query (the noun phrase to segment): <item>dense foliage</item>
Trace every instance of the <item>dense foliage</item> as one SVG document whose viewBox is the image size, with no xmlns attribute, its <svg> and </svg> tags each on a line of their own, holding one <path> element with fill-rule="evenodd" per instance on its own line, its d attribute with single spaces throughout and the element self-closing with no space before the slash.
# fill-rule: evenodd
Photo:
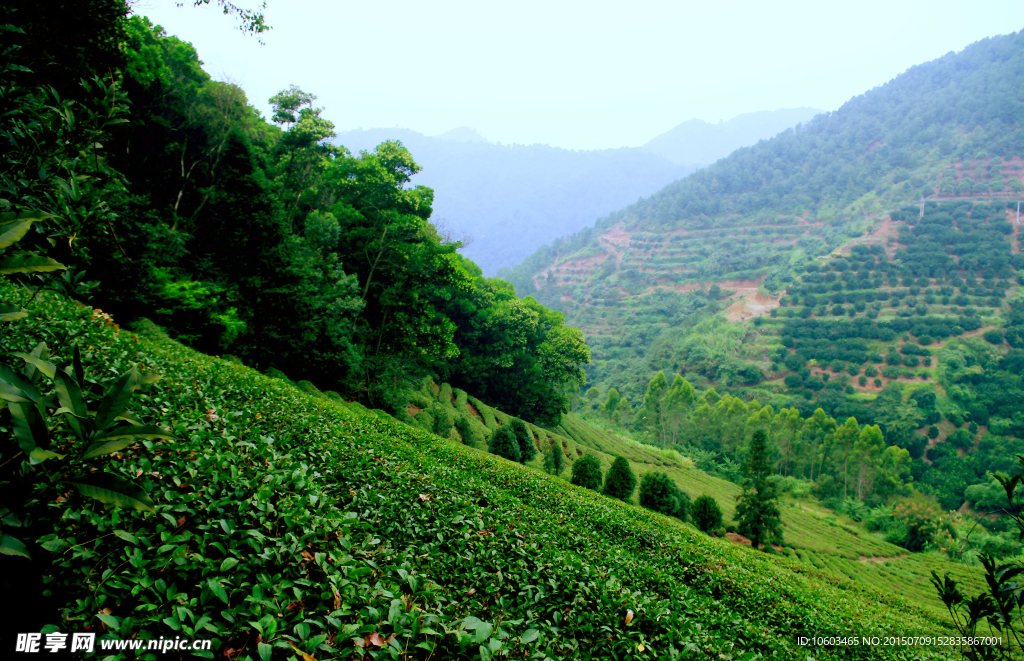
<svg viewBox="0 0 1024 661">
<path fill-rule="evenodd" d="M 529 299 L 519 300 L 508 283 L 483 278 L 479 269 L 458 254 L 461 244 L 443 239 L 431 224 L 433 191 L 410 183 L 420 168 L 400 142 L 386 142 L 358 156 L 328 142 L 335 133 L 310 94 L 293 86 L 269 99 L 274 114 L 265 122 L 235 85 L 213 81 L 201 68 L 195 49 L 138 16 L 125 18 L 126 6 L 117 0 L 97 0 L 89 5 L 90 17 L 75 26 L 85 32 L 63 40 L 79 12 L 77 8 L 49 23 L 33 11 L 12 10 L 2 17 L 14 41 L 4 73 L 3 135 L 8 142 L 3 173 L 5 207 L 53 215 L 54 257 L 84 270 L 100 283 L 92 300 L 124 321 L 146 315 L 167 328 L 172 335 L 206 352 L 232 354 L 261 369 L 274 368 L 373 405 L 400 410 L 403 385 L 430 373 L 462 386 L 519 417 L 555 423 L 566 406 L 563 386 L 580 383 L 589 354 L 579 331 L 563 325 L 564 316 Z"/>
<path fill-rule="evenodd" d="M 496 652 L 542 654 L 550 658 L 676 658 L 687 647 L 712 655 L 750 652 L 786 657 L 795 653 L 793 635 L 850 624 L 867 634 L 943 632 L 904 604 L 880 605 L 876 595 L 807 576 L 608 499 L 367 412 L 356 413 L 323 397 L 314 397 L 234 363 L 204 357 L 172 341 L 148 324 L 142 338 L 112 328 L 101 316 L 46 296 L 0 337 L 3 352 L 34 347 L 41 336 L 73 337 L 91 349 L 82 353 L 84 374 L 142 366 L 164 377 L 140 392 L 134 413 L 174 431 L 177 442 L 153 441 L 126 447 L 110 462 L 113 472 L 145 483 L 157 513 L 109 507 L 75 496 L 33 505 L 19 529 L 35 560 L 6 575 L 46 580 L 46 597 L 23 611 L 27 632 L 47 624 L 66 632 L 92 626 L 103 638 L 212 637 L 217 655 L 230 648 L 242 659 L 289 658 L 296 649 L 321 659 L 406 652 L 407 658 L 491 659 Z M 878 648 L 880 658 L 909 658 L 909 650 Z M 23 599 L 45 592 L 22 585 Z M 623 624 L 627 607 L 636 614 L 631 624 Z M 6 286 L 0 295 L 6 301 L 15 293 Z M 17 471 L 37 470 L 24 461 Z"/>
</svg>

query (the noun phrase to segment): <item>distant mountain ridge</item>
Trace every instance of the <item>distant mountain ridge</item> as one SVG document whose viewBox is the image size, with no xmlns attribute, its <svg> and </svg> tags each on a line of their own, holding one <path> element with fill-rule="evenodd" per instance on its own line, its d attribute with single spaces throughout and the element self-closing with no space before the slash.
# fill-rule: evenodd
<svg viewBox="0 0 1024 661">
<path fill-rule="evenodd" d="M 714 124 L 697 119 L 691 119 L 654 138 L 641 148 L 661 155 L 676 163 L 685 164 L 693 163 L 710 164 L 740 148 L 755 144 L 760 140 L 770 138 L 787 129 L 810 120 L 822 111 L 811 108 L 802 107 L 798 108 L 755 112 L 740 115 L 732 119 Z"/>
<path fill-rule="evenodd" d="M 444 225 L 456 235 L 469 234 L 475 240 L 463 253 L 482 267 L 486 275 L 493 276 L 499 269 L 514 266 L 546 243 L 588 227 L 597 219 L 653 193 L 668 184 L 731 152 L 737 146 L 752 144 L 794 124 L 813 111 L 802 109 L 755 113 L 717 124 L 691 119 L 641 147 L 585 151 L 570 150 L 544 145 L 502 145 L 489 142 L 477 130 L 463 126 L 431 137 L 402 127 L 341 131 L 334 142 L 354 151 L 371 150 L 386 139 L 400 139 L 423 169 L 413 182 L 435 189 L 433 221 Z"/>
</svg>

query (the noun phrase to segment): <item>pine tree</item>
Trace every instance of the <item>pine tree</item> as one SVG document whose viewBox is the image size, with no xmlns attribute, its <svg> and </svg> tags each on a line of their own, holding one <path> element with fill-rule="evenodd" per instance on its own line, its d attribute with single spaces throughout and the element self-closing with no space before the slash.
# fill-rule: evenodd
<svg viewBox="0 0 1024 661">
<path fill-rule="evenodd" d="M 524 422 L 518 418 L 512 418 L 507 425 L 514 434 L 517 440 L 520 452 L 520 457 L 519 461 L 524 464 L 531 460 L 535 457 L 537 452 L 534 440 L 532 434 Z"/>
<path fill-rule="evenodd" d="M 600 462 L 595 456 L 588 454 L 574 463 L 572 469 L 571 483 L 575 485 L 597 491 L 601 488 L 602 482 L 602 474 Z"/>
<path fill-rule="evenodd" d="M 722 513 L 717 502 L 713 497 L 706 495 L 702 495 L 693 502 L 691 515 L 694 524 L 701 530 L 706 533 L 710 533 L 722 526 L 723 520 Z"/>
<path fill-rule="evenodd" d="M 777 495 L 774 483 L 770 479 L 773 471 L 768 448 L 767 436 L 763 430 L 758 430 L 753 434 L 749 447 L 747 460 L 744 465 L 742 486 L 743 490 L 738 498 L 734 517 L 737 524 L 737 531 L 751 540 L 752 546 L 756 548 L 782 542 L 781 515 L 777 502 Z"/>
<path fill-rule="evenodd" d="M 622 500 L 628 500 L 632 495 L 636 487 L 637 480 L 626 459 L 620 456 L 616 458 L 609 470 L 605 480 L 605 484 L 603 494 L 615 498 Z"/>
<path fill-rule="evenodd" d="M 491 436 L 488 446 L 489 452 L 503 457 L 512 461 L 519 462 L 520 458 L 519 444 L 514 434 L 508 425 L 503 425 L 494 431 Z"/>
</svg>

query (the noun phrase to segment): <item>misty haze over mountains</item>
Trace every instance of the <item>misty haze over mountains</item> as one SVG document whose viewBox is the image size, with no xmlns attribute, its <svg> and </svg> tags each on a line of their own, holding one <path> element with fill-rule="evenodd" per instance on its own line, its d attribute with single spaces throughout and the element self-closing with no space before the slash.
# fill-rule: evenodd
<svg viewBox="0 0 1024 661">
<path fill-rule="evenodd" d="M 715 125 L 693 118 L 639 147 L 586 151 L 569 150 L 542 145 L 504 145 L 491 143 L 470 127 L 459 127 L 433 137 L 402 128 L 341 131 L 334 142 L 355 152 L 370 150 L 387 139 L 397 139 L 407 146 L 423 169 L 412 181 L 435 189 L 433 223 L 447 227 L 454 235 L 471 234 L 474 242 L 462 252 L 492 277 L 500 268 L 514 266 L 542 245 L 592 224 L 595 220 L 655 192 L 674 181 L 740 148 L 758 142 L 813 117 L 818 111 L 806 108 L 749 113 Z"/>
</svg>

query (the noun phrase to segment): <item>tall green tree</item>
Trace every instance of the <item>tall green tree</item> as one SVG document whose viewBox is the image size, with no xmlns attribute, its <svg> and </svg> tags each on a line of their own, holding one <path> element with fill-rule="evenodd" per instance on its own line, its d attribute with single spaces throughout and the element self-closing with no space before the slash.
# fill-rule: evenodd
<svg viewBox="0 0 1024 661">
<path fill-rule="evenodd" d="M 882 460 L 882 456 L 886 446 L 882 432 L 877 425 L 870 425 L 862 429 L 854 445 L 853 452 L 857 467 L 857 499 L 862 501 L 869 491 Z"/>
<path fill-rule="evenodd" d="M 650 428 L 661 445 L 665 447 L 667 438 L 666 409 L 665 399 L 669 389 L 667 379 L 663 371 L 658 371 L 648 384 L 643 403 L 646 426 Z"/>
<path fill-rule="evenodd" d="M 781 513 L 778 506 L 776 489 L 771 477 L 774 473 L 769 452 L 767 435 L 762 429 L 752 434 L 746 461 L 743 468 L 742 492 L 737 499 L 735 518 L 738 532 L 750 539 L 754 548 L 766 547 L 784 541 L 781 525 Z"/>
<path fill-rule="evenodd" d="M 636 488 L 637 480 L 627 460 L 619 455 L 612 464 L 605 478 L 604 488 L 602 494 L 625 501 L 631 498 Z"/>
</svg>

